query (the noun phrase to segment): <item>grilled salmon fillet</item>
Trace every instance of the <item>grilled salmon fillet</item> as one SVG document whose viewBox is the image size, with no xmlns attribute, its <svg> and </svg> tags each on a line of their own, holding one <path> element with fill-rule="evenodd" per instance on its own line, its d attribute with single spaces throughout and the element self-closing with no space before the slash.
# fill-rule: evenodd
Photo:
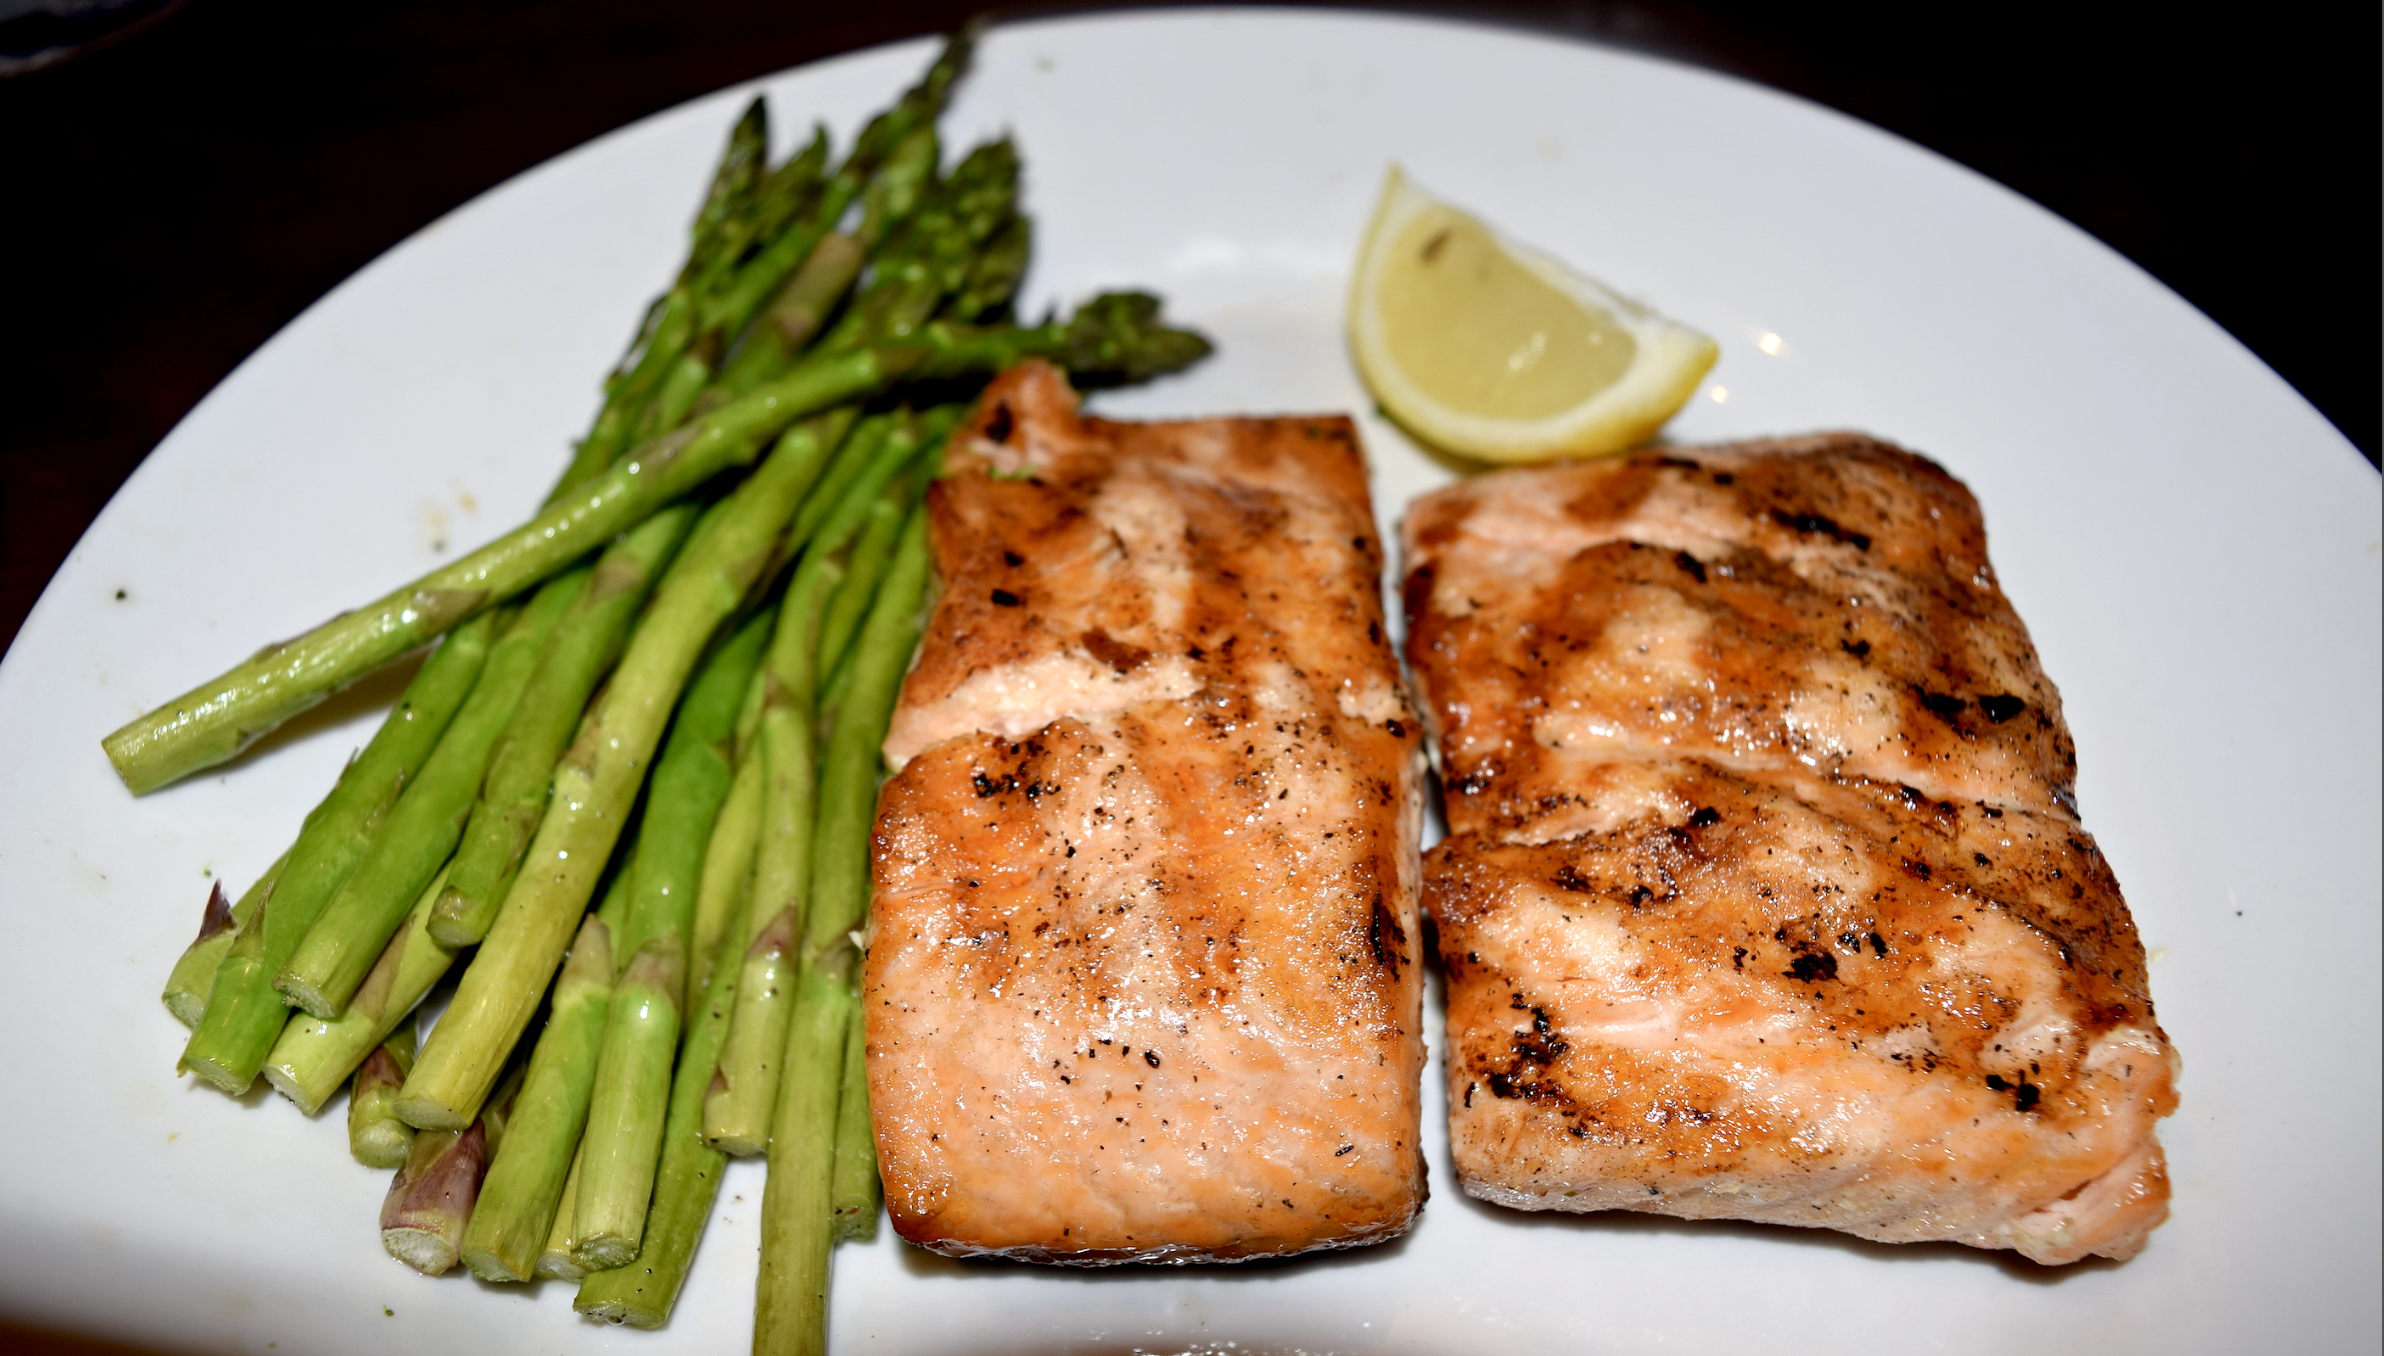
<svg viewBox="0 0 2384 1356">
<path fill-rule="evenodd" d="M 1419 873 L 1421 735 L 1382 629 L 1379 548 L 1354 429 L 1341 417 L 1139 424 L 1082 418 L 1060 373 L 1037 363 L 999 378 L 954 442 L 929 504 L 941 594 L 891 727 L 874 850 L 874 901 L 865 975 L 869 1083 L 887 1206 L 902 1237 L 939 1251 L 1083 1264 L 1244 1259 L 1382 1241 L 1408 1228 L 1422 1203 Z"/>
<path fill-rule="evenodd" d="M 2054 1262 L 2132 1255 L 2166 1215 L 2168 1190 L 2155 1123 L 2175 1108 L 2175 1055 L 2153 1017 L 2141 945 L 2114 877 L 2074 812 L 2074 750 L 2055 691 L 1989 566 L 1979 508 L 1962 484 L 1927 460 L 1859 435 L 1826 435 L 1485 475 L 1418 501 L 1405 521 L 1407 644 L 1441 762 L 1451 837 L 1425 857 L 1425 895 L 1447 976 L 1452 1155 L 1469 1194 L 1527 1209 L 1626 1210 L 1830 1227 L 1885 1241 L 1948 1239 Z"/>
</svg>

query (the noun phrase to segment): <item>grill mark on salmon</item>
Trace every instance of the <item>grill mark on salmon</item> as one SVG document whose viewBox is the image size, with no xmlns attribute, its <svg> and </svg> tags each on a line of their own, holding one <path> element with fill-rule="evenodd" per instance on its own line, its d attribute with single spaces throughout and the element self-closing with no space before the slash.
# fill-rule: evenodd
<svg viewBox="0 0 2384 1356">
<path fill-rule="evenodd" d="M 897 773 L 881 795 L 864 995 L 872 1104 L 888 1209 L 902 1237 L 939 1251 L 1068 1263 L 1235 1260 L 1370 1243 L 1404 1232 L 1421 1206 L 1420 729 L 1381 626 L 1378 545 L 1353 428 L 1338 417 L 1137 424 L 1082 418 L 1058 373 L 1032 364 L 992 385 L 929 497 L 941 593 L 886 742 Z"/>
<path fill-rule="evenodd" d="M 2175 1108 L 2175 1055 L 2153 1017 L 2141 947 L 2115 878 L 2073 812 L 2074 748 L 2025 630 L 1993 581 L 1976 502 L 1933 463 L 1864 437 L 1828 435 L 1484 476 L 1418 501 L 1406 521 L 1408 650 L 1438 742 L 1452 836 L 1426 856 L 1425 891 L 1447 977 L 1452 1152 L 1468 1193 L 1519 1208 L 1638 1211 L 1830 1227 L 1885 1241 L 1948 1239 L 2054 1262 L 2133 1254 L 2166 1214 L 2167 1180 L 2154 1126 Z"/>
</svg>

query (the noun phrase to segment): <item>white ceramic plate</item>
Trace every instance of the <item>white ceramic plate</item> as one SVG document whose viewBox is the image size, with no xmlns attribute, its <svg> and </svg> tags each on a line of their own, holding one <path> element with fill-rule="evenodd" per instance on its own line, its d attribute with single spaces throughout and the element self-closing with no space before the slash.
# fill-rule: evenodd
<svg viewBox="0 0 2384 1356">
<path fill-rule="evenodd" d="M 1032 293 L 1067 300 L 1107 284 L 1151 284 L 1221 348 L 1190 376 L 1101 400 L 1115 414 L 1367 409 L 1338 340 L 1346 268 L 1386 164 L 1396 157 L 1425 185 L 1720 338 L 1722 362 L 1672 433 L 1684 441 L 1854 426 L 1929 452 L 1967 480 L 1985 504 L 1997 566 L 2065 695 L 2081 754 L 2083 806 L 2136 909 L 2162 1020 L 2186 1059 L 2182 1111 L 2165 1126 L 2176 1213 L 2136 1261 L 2049 1271 L 1951 1245 L 1895 1248 L 1791 1229 L 1516 1214 L 1471 1203 L 1451 1179 L 1429 1076 L 1434 1198 L 1412 1237 L 1371 1251 L 1288 1265 L 1079 1273 L 951 1262 L 880 1241 L 838 1256 L 832 1339 L 840 1352 L 1972 1351 L 2376 1349 L 2379 1339 L 2379 824 L 2384 755 L 2378 476 L 2279 379 L 2179 299 L 2075 230 L 1987 181 L 1858 123 L 1741 83 L 1593 48 L 1457 26 L 1314 14 L 1179 12 L 997 29 L 946 122 L 950 144 L 1009 129 L 1024 146 L 1041 237 Z M 533 506 L 592 407 L 591 387 L 668 271 L 740 88 L 644 121 L 523 176 L 447 217 L 338 288 L 243 365 L 152 454 L 67 561 L 0 668 L 0 888 L 12 963 L 0 996 L 0 1313 L 158 1344 L 248 1352 L 738 1350 L 749 1334 L 759 1173 L 732 1173 L 677 1319 L 658 1336 L 577 1321 L 567 1287 L 505 1288 L 417 1276 L 381 1254 L 374 1223 L 386 1177 L 348 1162 L 337 1112 L 310 1124 L 268 1092 L 237 1103 L 171 1075 L 182 1032 L 155 999 L 215 872 L 241 887 L 269 862 L 374 720 L 372 693 L 344 700 L 235 766 L 135 802 L 113 779 L 96 740 L 141 709 L 512 524 Z M 816 115 L 844 134 L 911 79 L 933 48 L 912 42 L 765 80 L 783 143 Z M 1383 521 L 1447 474 L 1365 415 Z"/>
</svg>

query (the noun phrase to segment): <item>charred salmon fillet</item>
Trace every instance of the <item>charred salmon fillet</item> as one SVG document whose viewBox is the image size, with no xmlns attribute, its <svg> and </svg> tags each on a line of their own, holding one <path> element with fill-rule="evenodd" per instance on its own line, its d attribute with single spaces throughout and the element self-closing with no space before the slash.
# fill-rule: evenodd
<svg viewBox="0 0 2384 1356">
<path fill-rule="evenodd" d="M 928 503 L 941 594 L 892 723 L 874 849 L 874 898 L 864 986 L 870 1091 L 887 1206 L 902 1237 L 938 1251 L 1074 1263 L 1234 1260 L 1377 1242 L 1408 1229 L 1421 1205 L 1420 733 L 1381 622 L 1379 546 L 1354 428 L 1342 417 L 1124 423 L 1083 417 L 1058 371 L 1035 364 L 999 378 L 956 438 Z"/>
<path fill-rule="evenodd" d="M 1425 857 L 1425 896 L 1447 976 L 1452 1155 L 1469 1194 L 1523 1209 L 1638 1211 L 1834 1228 L 1885 1241 L 1952 1240 L 2053 1262 L 2132 1255 L 2167 1214 L 2168 1188 L 2155 1124 L 2175 1108 L 2175 1055 L 2152 1013 L 2142 947 L 2114 876 L 2075 815 L 2073 741 L 2024 627 L 1993 579 L 1978 506 L 1961 483 L 1927 460 L 1863 436 L 1829 435 L 1489 474 L 1420 499 L 1405 521 L 1407 645 L 1440 760 L 1451 837 Z"/>
</svg>

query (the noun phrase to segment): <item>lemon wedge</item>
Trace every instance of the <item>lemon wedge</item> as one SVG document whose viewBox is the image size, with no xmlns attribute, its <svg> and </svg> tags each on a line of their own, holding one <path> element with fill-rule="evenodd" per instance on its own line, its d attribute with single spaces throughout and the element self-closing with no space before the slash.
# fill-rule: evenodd
<svg viewBox="0 0 2384 1356">
<path fill-rule="evenodd" d="M 1646 440 L 1687 401 L 1718 356 L 1713 339 L 1666 318 L 1539 251 L 1502 239 L 1481 221 L 1414 188 L 1394 165 L 1359 253 L 1348 310 L 1349 343 L 1360 374 L 1384 409 L 1411 432 L 1447 451 L 1498 462 L 1528 462 L 1619 451 Z"/>
</svg>

